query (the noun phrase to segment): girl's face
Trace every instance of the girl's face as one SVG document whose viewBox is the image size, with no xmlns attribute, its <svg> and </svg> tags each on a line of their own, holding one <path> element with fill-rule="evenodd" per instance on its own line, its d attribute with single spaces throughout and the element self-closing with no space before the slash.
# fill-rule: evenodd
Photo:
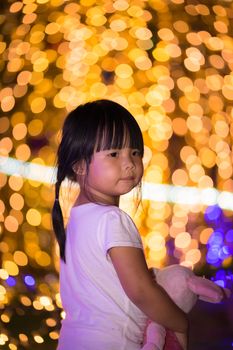
<svg viewBox="0 0 233 350">
<path fill-rule="evenodd" d="M 94 153 L 89 166 L 89 172 L 86 176 L 85 192 L 81 186 L 80 196 L 83 196 L 86 191 L 93 198 L 99 202 L 107 204 L 118 205 L 120 196 L 127 193 L 137 186 L 141 179 L 143 174 L 143 169 L 142 156 L 139 150 L 130 148 L 124 148 L 120 149 L 113 149 L 96 152 Z"/>
</svg>

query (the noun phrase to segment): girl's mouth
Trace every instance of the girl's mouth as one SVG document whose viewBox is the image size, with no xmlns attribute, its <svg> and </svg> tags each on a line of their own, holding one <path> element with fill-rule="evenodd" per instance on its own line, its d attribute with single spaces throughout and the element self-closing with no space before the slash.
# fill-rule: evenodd
<svg viewBox="0 0 233 350">
<path fill-rule="evenodd" d="M 132 176 L 127 176 L 129 177 L 125 177 L 120 180 L 126 181 L 130 181 L 134 180 L 134 177 Z"/>
</svg>

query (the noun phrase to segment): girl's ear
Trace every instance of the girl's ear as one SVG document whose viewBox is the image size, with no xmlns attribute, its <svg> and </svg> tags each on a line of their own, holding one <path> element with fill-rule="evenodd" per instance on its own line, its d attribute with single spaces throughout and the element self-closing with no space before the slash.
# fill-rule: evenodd
<svg viewBox="0 0 233 350">
<path fill-rule="evenodd" d="M 85 175 L 86 173 L 86 164 L 85 160 L 83 160 L 76 162 L 72 167 L 72 168 L 75 174 L 80 176 L 81 175 Z"/>
</svg>

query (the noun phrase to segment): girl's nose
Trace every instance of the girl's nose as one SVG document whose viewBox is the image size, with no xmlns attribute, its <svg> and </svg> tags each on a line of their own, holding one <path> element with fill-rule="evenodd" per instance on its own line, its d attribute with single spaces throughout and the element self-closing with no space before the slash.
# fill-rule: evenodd
<svg viewBox="0 0 233 350">
<path fill-rule="evenodd" d="M 129 158 L 128 156 L 125 162 L 125 165 L 126 169 L 134 169 L 135 167 L 134 161 L 133 161 L 132 157 L 129 156 Z"/>
</svg>

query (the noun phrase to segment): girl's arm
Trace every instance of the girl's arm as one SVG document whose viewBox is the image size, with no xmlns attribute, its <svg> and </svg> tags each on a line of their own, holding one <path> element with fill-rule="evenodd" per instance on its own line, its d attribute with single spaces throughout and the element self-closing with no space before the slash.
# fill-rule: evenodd
<svg viewBox="0 0 233 350">
<path fill-rule="evenodd" d="M 148 269 L 142 250 L 134 247 L 112 247 L 108 252 L 123 288 L 128 297 L 137 307 L 153 321 L 176 332 L 183 333 L 187 333 L 188 329 L 188 323 L 186 315 L 171 299 L 162 287 L 157 284 L 153 279 Z"/>
</svg>

